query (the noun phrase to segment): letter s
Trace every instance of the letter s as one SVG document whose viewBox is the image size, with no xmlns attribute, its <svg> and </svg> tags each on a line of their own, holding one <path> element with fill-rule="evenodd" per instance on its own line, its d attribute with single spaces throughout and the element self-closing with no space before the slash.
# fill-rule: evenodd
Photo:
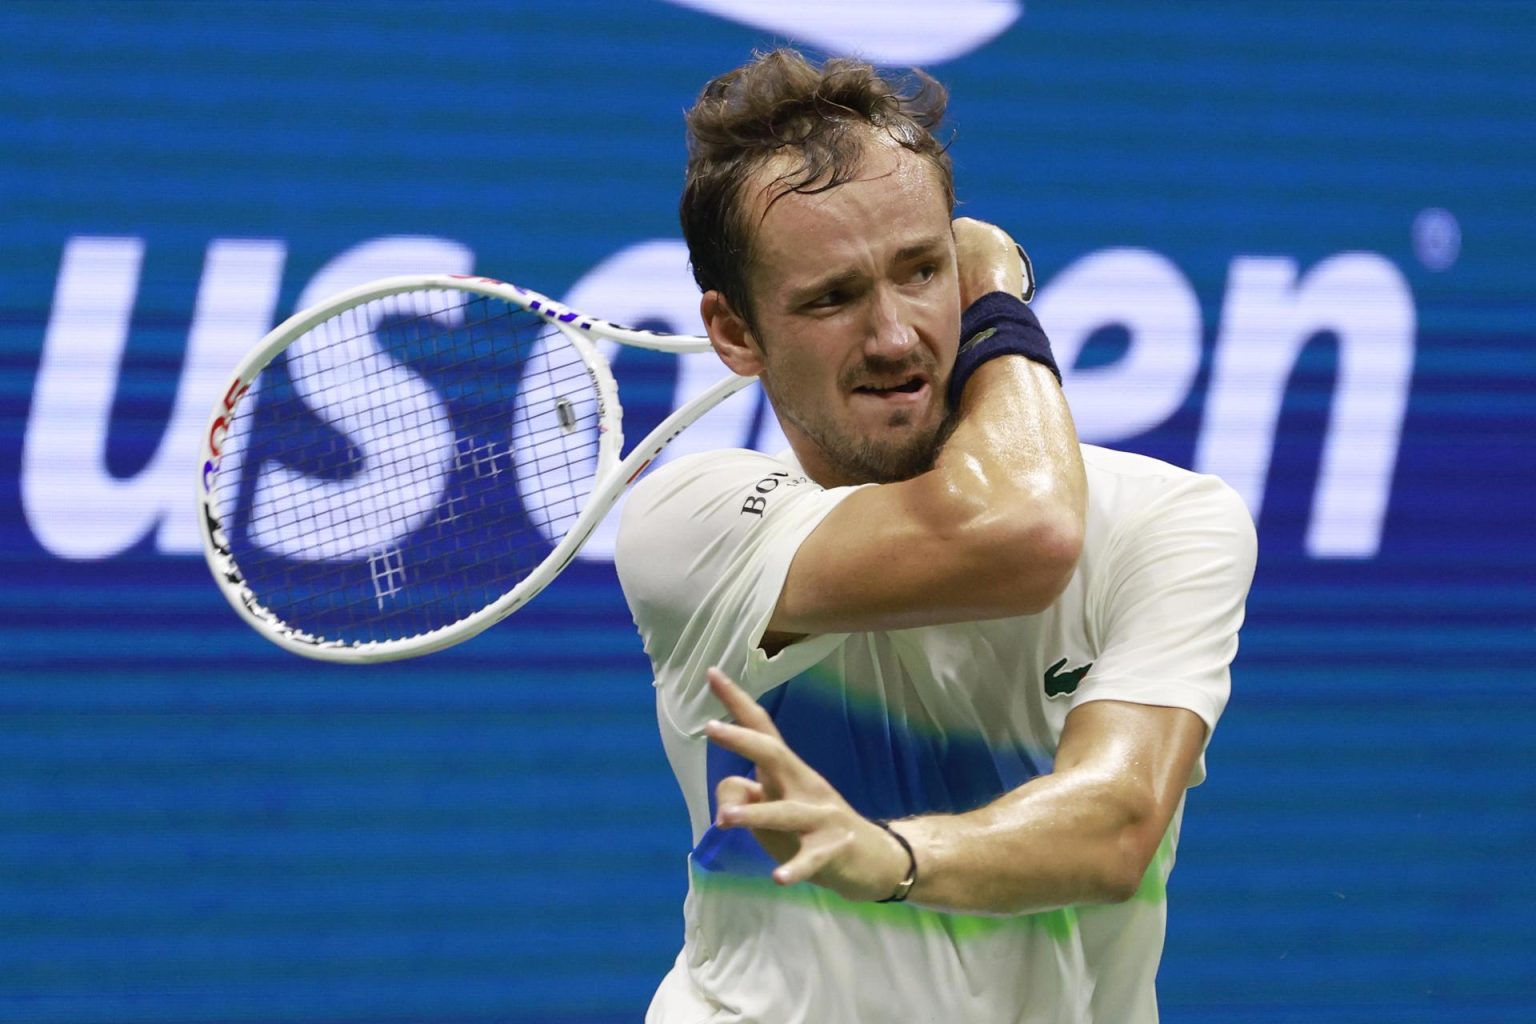
<svg viewBox="0 0 1536 1024">
<path fill-rule="evenodd" d="M 381 352 L 370 330 L 340 345 L 323 345 L 309 336 L 289 347 L 287 358 L 296 393 L 321 419 L 345 435 L 362 454 L 362 470 L 347 480 L 328 480 L 307 476 L 288 466 L 268 461 L 259 468 L 248 532 L 253 544 L 287 557 L 311 560 L 357 560 L 399 541 L 417 529 L 440 502 L 454 459 L 455 436 L 448 411 L 432 387 L 414 372 Z M 328 295 L 378 277 L 413 272 L 469 273 L 473 262 L 473 252 L 452 240 L 427 237 L 387 237 L 363 243 L 331 260 L 310 282 L 299 302 L 302 309 Z M 285 507 L 306 509 L 303 520 L 280 520 L 272 510 Z M 423 303 L 414 312 L 432 312 Z"/>
</svg>

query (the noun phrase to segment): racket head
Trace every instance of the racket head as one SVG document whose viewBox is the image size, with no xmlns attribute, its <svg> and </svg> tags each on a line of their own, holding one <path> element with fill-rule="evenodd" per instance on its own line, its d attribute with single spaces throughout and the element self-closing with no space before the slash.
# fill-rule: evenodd
<svg viewBox="0 0 1536 1024">
<path fill-rule="evenodd" d="M 373 281 L 304 309 L 270 332 L 238 366 L 214 407 L 202 443 L 197 509 L 210 571 L 233 608 L 260 633 L 287 650 L 320 660 L 357 663 L 419 656 L 467 639 L 519 608 L 556 576 L 607 509 L 591 504 L 614 490 L 599 485 L 621 468 L 622 418 L 614 376 L 593 340 L 601 337 L 680 353 L 708 347 L 707 339 L 656 335 L 580 315 L 536 292 L 481 276 L 419 275 Z"/>
</svg>

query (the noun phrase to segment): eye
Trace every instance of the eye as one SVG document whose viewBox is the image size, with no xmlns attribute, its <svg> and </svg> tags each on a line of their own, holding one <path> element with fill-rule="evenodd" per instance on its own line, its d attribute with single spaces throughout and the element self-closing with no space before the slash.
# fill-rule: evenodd
<svg viewBox="0 0 1536 1024">
<path fill-rule="evenodd" d="M 808 308 L 825 309 L 835 308 L 844 304 L 849 300 L 849 294 L 841 289 L 833 289 L 819 296 L 807 303 Z"/>
<path fill-rule="evenodd" d="M 929 281 L 937 274 L 938 268 L 938 264 L 930 262 L 918 266 L 915 270 L 913 276 L 914 281 L 918 283 L 925 283 Z"/>
</svg>

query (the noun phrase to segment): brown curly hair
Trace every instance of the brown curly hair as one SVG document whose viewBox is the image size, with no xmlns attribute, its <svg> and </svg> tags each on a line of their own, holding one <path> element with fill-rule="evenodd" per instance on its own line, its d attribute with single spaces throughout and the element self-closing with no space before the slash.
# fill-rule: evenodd
<svg viewBox="0 0 1536 1024">
<path fill-rule="evenodd" d="M 944 86 L 918 69 L 905 78 L 886 77 L 865 61 L 837 57 L 817 66 L 795 50 L 784 48 L 756 55 L 752 61 L 709 82 L 686 115 L 689 157 L 679 214 L 695 280 L 703 291 L 719 290 L 735 312 L 752 322 L 752 309 L 746 283 L 752 259 L 751 232 L 744 218 L 743 186 L 761 166 L 780 152 L 795 151 L 800 165 L 776 180 L 781 188 L 768 205 L 790 192 L 814 194 L 839 186 L 858 174 L 869 127 L 884 132 L 894 143 L 931 161 L 937 169 L 951 212 L 955 204 L 952 166 L 945 147 L 933 136 L 948 103 Z"/>
</svg>

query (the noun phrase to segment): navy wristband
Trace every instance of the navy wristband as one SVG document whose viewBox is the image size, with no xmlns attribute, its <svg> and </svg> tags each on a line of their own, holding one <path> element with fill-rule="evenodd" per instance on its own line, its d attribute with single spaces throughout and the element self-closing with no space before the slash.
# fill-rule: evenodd
<svg viewBox="0 0 1536 1024">
<path fill-rule="evenodd" d="M 977 368 L 991 359 L 1008 354 L 1021 355 L 1048 368 L 1061 382 L 1061 374 L 1053 356 L 1049 340 L 1033 311 L 1018 297 L 1002 292 L 991 292 L 977 299 L 962 315 L 961 341 L 949 382 L 948 395 L 951 407 L 957 408 L 966 383 Z"/>
</svg>

